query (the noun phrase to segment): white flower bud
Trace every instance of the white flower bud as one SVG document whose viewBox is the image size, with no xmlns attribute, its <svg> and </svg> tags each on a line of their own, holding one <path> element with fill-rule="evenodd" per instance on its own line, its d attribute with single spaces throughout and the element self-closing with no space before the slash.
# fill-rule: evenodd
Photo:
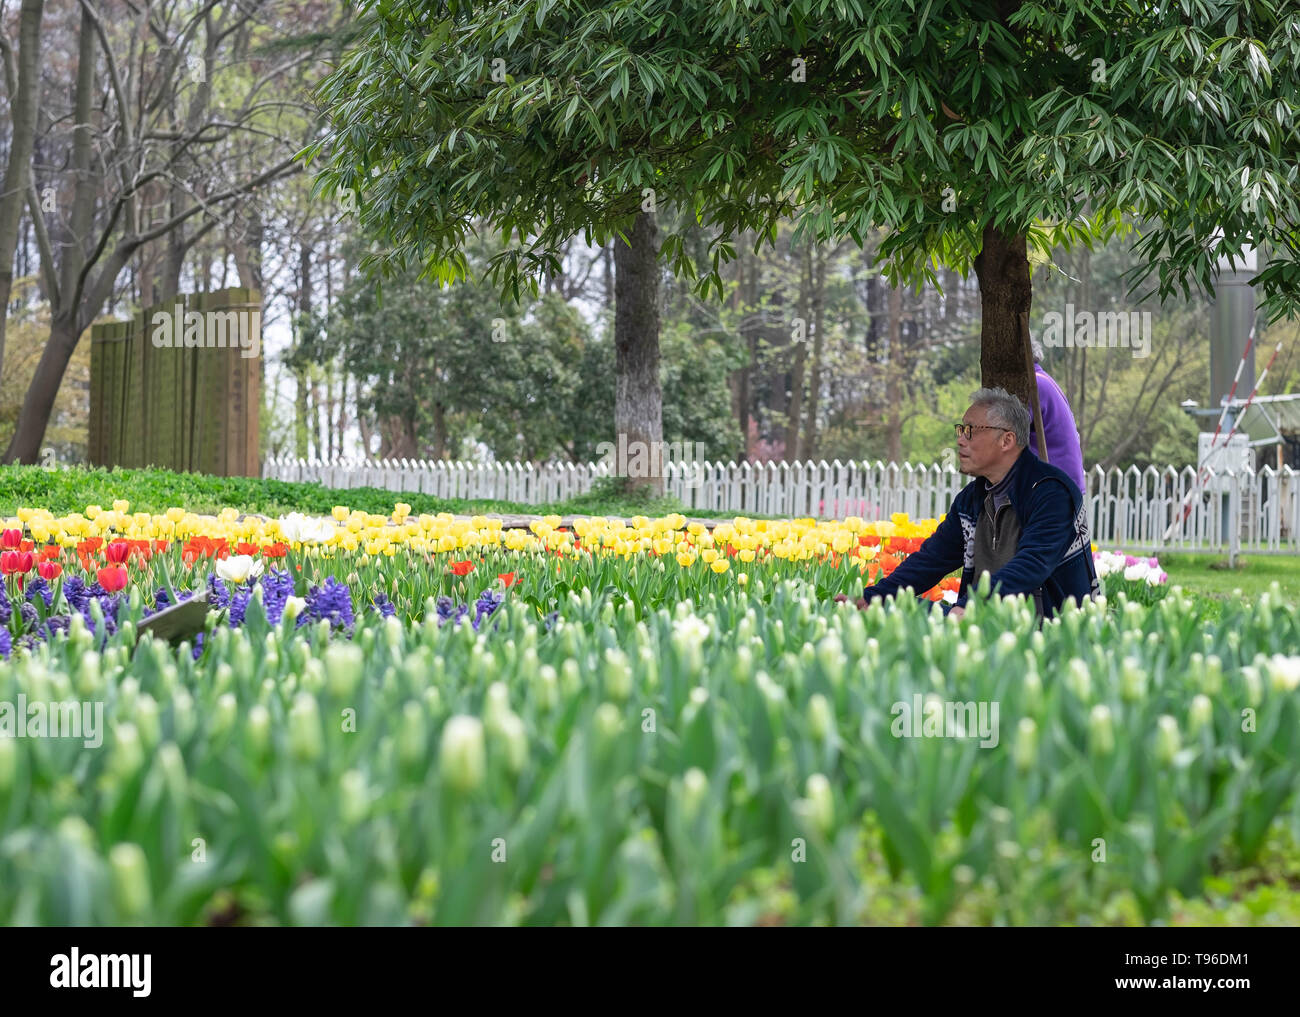
<svg viewBox="0 0 1300 1017">
<path fill-rule="evenodd" d="M 823 775 L 818 773 L 809 776 L 805 787 L 807 815 L 812 824 L 824 834 L 829 834 L 834 827 L 834 806 L 831 786 L 829 780 Z"/>
<path fill-rule="evenodd" d="M 1195 737 L 1201 729 L 1212 725 L 1213 713 L 1212 701 L 1204 694 L 1198 694 L 1193 699 L 1189 708 L 1189 736 Z"/>
<path fill-rule="evenodd" d="M 1115 747 L 1115 737 L 1111 711 L 1107 705 L 1097 703 L 1090 712 L 1089 738 L 1090 750 L 1098 755 L 1107 756 L 1113 752 Z"/>
<path fill-rule="evenodd" d="M 815 693 L 809 698 L 808 711 L 810 730 L 814 739 L 824 743 L 835 729 L 835 721 L 829 702 L 823 694 Z"/>
<path fill-rule="evenodd" d="M 110 880 L 114 900 L 121 915 L 127 920 L 143 917 L 150 907 L 151 896 L 147 862 L 144 852 L 139 845 L 132 843 L 121 843 L 114 846 L 109 853 Z"/>
<path fill-rule="evenodd" d="M 347 642 L 337 641 L 332 643 L 326 648 L 323 658 L 326 686 L 332 696 L 341 700 L 351 697 L 361 680 L 364 664 L 363 652 L 359 647 Z"/>
<path fill-rule="evenodd" d="M 319 711 L 316 699 L 308 692 L 300 692 L 295 696 L 289 711 L 288 720 L 288 742 L 291 755 L 296 759 L 303 761 L 312 761 L 320 758 L 323 752 L 323 736 Z"/>
<path fill-rule="evenodd" d="M 1013 752 L 1014 763 L 1018 771 L 1026 772 L 1034 768 L 1037 762 L 1038 746 L 1038 731 L 1036 722 L 1032 718 L 1024 717 L 1019 722 Z"/>
<path fill-rule="evenodd" d="M 1179 730 L 1175 718 L 1167 714 L 1161 716 L 1158 721 L 1155 750 L 1156 758 L 1161 764 L 1166 766 L 1171 765 L 1181 747 Z"/>
<path fill-rule="evenodd" d="M 458 715 L 449 719 L 443 729 L 440 750 L 440 770 L 444 784 L 460 792 L 472 791 L 483 783 L 486 766 L 483 724 L 477 717 Z"/>
</svg>

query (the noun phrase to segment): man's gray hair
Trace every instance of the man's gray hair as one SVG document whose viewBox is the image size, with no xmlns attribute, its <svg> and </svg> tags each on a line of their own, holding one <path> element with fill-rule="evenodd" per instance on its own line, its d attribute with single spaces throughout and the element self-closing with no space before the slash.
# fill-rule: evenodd
<svg viewBox="0 0 1300 1017">
<path fill-rule="evenodd" d="M 1031 330 L 1030 337 L 1030 341 L 1033 358 L 1037 361 L 1041 362 L 1044 356 L 1044 349 L 1040 341 Z"/>
<path fill-rule="evenodd" d="M 1022 448 L 1027 446 L 1032 417 L 1031 412 L 1020 399 L 999 387 L 994 388 L 982 388 L 973 393 L 971 399 L 972 408 L 982 406 L 987 407 L 987 419 L 990 425 L 1007 429 L 1014 433 L 1017 447 Z"/>
</svg>

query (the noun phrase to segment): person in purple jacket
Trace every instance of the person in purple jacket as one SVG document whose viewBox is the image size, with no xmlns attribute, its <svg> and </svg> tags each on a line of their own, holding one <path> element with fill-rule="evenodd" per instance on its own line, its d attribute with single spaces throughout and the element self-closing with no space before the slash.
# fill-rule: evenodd
<svg viewBox="0 0 1300 1017">
<path fill-rule="evenodd" d="M 1035 371 L 1049 463 L 1061 469 L 1071 478 L 1086 497 L 1087 491 L 1078 428 L 1069 403 L 1060 387 L 1042 367 L 1043 348 L 1037 338 L 1030 335 L 1035 365 Z M 1038 454 L 1037 437 L 1031 425 L 1028 448 L 1037 458 Z"/>
</svg>

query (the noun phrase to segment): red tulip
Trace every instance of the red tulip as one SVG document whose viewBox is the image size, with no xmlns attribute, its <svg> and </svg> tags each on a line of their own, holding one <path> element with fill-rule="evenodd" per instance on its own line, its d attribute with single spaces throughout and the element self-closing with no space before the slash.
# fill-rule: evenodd
<svg viewBox="0 0 1300 1017">
<path fill-rule="evenodd" d="M 24 574 L 32 569 L 34 562 L 34 555 L 30 552 L 11 551 L 0 552 L 0 573 L 5 575 L 14 574 Z"/>
<path fill-rule="evenodd" d="M 57 545 L 50 544 L 43 547 L 37 554 L 38 560 L 43 561 L 51 560 L 60 557 L 61 553 L 61 548 Z"/>
<path fill-rule="evenodd" d="M 120 565 L 126 562 L 130 553 L 131 547 L 126 541 L 117 541 L 109 543 L 105 549 L 105 558 L 109 563 Z"/>
<path fill-rule="evenodd" d="M 59 577 L 63 570 L 63 566 L 59 563 L 46 560 L 38 563 L 37 570 L 41 577 L 51 582 Z"/>
<path fill-rule="evenodd" d="M 514 585 L 518 581 L 514 572 L 508 572 L 510 573 L 498 574 L 498 578 L 502 581 L 505 587 L 508 588 Z"/>
<path fill-rule="evenodd" d="M 35 542 L 31 540 L 21 540 L 19 544 L 18 550 L 24 552 L 30 552 L 35 550 Z"/>
<path fill-rule="evenodd" d="M 466 576 L 473 568 L 473 564 L 468 560 L 453 562 L 451 566 L 451 571 L 458 576 Z"/>
<path fill-rule="evenodd" d="M 117 592 L 125 587 L 128 577 L 127 568 L 119 566 L 109 566 L 98 569 L 97 578 L 100 586 L 109 593 Z"/>
<path fill-rule="evenodd" d="M 0 548 L 7 550 L 17 549 L 20 545 L 22 537 L 20 529 L 6 529 L 0 532 Z"/>
</svg>

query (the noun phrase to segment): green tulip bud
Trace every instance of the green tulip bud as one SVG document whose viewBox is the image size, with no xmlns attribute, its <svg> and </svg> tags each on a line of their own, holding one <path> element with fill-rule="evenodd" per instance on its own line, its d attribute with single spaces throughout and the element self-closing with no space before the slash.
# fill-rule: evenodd
<svg viewBox="0 0 1300 1017">
<path fill-rule="evenodd" d="M 1069 663 L 1067 671 L 1067 685 L 1075 696 L 1082 702 L 1088 702 L 1091 698 L 1091 677 L 1086 663 L 1078 658 L 1074 658 Z"/>
<path fill-rule="evenodd" d="M 753 670 L 753 655 L 749 647 L 743 645 L 737 647 L 731 659 L 731 672 L 733 681 L 738 685 L 744 685 L 748 683 Z"/>
<path fill-rule="evenodd" d="M 642 676 L 642 683 L 644 688 L 651 691 L 657 688 L 659 683 L 658 666 L 658 659 L 653 649 L 649 646 L 642 646 L 637 649 L 639 670 Z"/>
<path fill-rule="evenodd" d="M 480 786 L 484 779 L 486 765 L 483 724 L 477 717 L 458 715 L 450 718 L 444 726 L 440 746 L 440 772 L 445 785 L 457 791 L 468 792 Z"/>
<path fill-rule="evenodd" d="M 406 766 L 413 766 L 423 758 L 426 748 L 426 731 L 427 719 L 424 711 L 418 703 L 409 700 L 403 707 L 397 738 L 397 751 L 400 762 Z"/>
<path fill-rule="evenodd" d="M 574 696 L 582 686 L 580 670 L 577 660 L 570 656 L 562 662 L 560 669 L 560 685 L 562 693 L 566 698 Z"/>
<path fill-rule="evenodd" d="M 383 635 L 385 643 L 394 654 L 400 656 L 403 643 L 404 630 L 401 622 L 395 615 L 384 620 L 383 627 Z"/>
<path fill-rule="evenodd" d="M 1013 752 L 1014 763 L 1018 771 L 1027 772 L 1036 766 L 1038 751 L 1038 730 L 1036 722 L 1032 718 L 1024 717 L 1019 722 Z"/>
<path fill-rule="evenodd" d="M 1021 682 L 1025 710 L 1030 713 L 1037 713 L 1041 707 L 1043 691 L 1042 682 L 1037 670 L 1037 663 L 1035 662 L 1026 667 L 1024 677 Z"/>
<path fill-rule="evenodd" d="M 1122 661 L 1120 666 L 1121 688 L 1121 696 L 1127 702 L 1137 702 L 1145 698 L 1147 690 L 1147 675 L 1145 671 L 1134 657 L 1126 656 Z"/>
<path fill-rule="evenodd" d="M 526 728 L 520 717 L 513 713 L 508 713 L 500 719 L 497 737 L 505 750 L 507 768 L 511 773 L 516 775 L 522 771 L 527 761 L 528 743 Z"/>
<path fill-rule="evenodd" d="M 250 676 L 255 673 L 257 663 L 252 649 L 251 642 L 243 630 L 239 630 L 239 636 L 232 637 L 234 643 L 231 653 L 234 672 L 241 676 Z"/>
<path fill-rule="evenodd" d="M 708 791 L 708 783 L 707 778 L 703 771 L 696 767 L 691 767 L 682 779 L 681 792 L 681 803 L 683 816 L 688 823 L 694 820 L 698 815 Z"/>
<path fill-rule="evenodd" d="M 1158 721 L 1155 752 L 1157 760 L 1163 765 L 1167 766 L 1171 764 L 1181 748 L 1179 731 L 1176 719 L 1167 714 L 1161 716 Z"/>
<path fill-rule="evenodd" d="M 1111 712 L 1108 706 L 1101 704 L 1096 704 L 1090 712 L 1089 741 L 1090 750 L 1097 755 L 1106 756 L 1110 755 L 1115 749 L 1115 737 Z"/>
<path fill-rule="evenodd" d="M 1251 707 L 1257 707 L 1262 699 L 1262 684 L 1258 668 L 1254 666 L 1246 666 L 1241 669 L 1241 674 L 1246 694 L 1246 699 Z"/>
<path fill-rule="evenodd" d="M 818 692 L 810 697 L 808 705 L 809 726 L 813 738 L 819 742 L 825 742 L 835 729 L 835 722 L 832 709 L 826 697 Z"/>
<path fill-rule="evenodd" d="M 180 741 L 186 741 L 194 733 L 196 722 L 193 696 L 183 687 L 177 689 L 172 699 L 173 725 L 176 739 Z"/>
<path fill-rule="evenodd" d="M 823 774 L 815 773 L 808 778 L 805 787 L 805 803 L 806 814 L 811 823 L 824 834 L 830 833 L 834 824 L 834 807 L 832 791 L 829 780 Z"/>
<path fill-rule="evenodd" d="M 622 719 L 618 709 L 612 704 L 607 702 L 601 704 L 595 711 L 593 718 L 595 729 L 601 741 L 606 742 L 612 741 L 620 732 L 622 725 Z"/>
<path fill-rule="evenodd" d="M 60 820 L 57 827 L 57 835 L 59 839 L 84 851 L 93 853 L 97 851 L 96 837 L 88 823 L 81 816 L 69 815 Z"/>
<path fill-rule="evenodd" d="M 157 749 L 156 764 L 162 774 L 169 794 L 174 801 L 179 802 L 187 798 L 188 782 L 182 755 L 178 746 L 173 742 L 165 742 Z"/>
<path fill-rule="evenodd" d="M 632 674 L 626 653 L 614 647 L 605 649 L 603 674 L 605 691 L 613 699 L 619 702 L 625 702 L 632 693 Z"/>
<path fill-rule="evenodd" d="M 364 660 L 361 648 L 348 642 L 339 642 L 330 643 L 323 655 L 325 684 L 331 696 L 340 700 L 349 700 L 360 683 L 363 674 Z"/>
<path fill-rule="evenodd" d="M 504 682 L 493 682 L 488 688 L 485 697 L 482 714 L 482 718 L 486 729 L 490 730 L 497 727 L 502 718 L 511 713 L 508 688 Z"/>
<path fill-rule="evenodd" d="M 109 770 L 122 779 L 128 779 L 136 773 L 144 763 L 144 752 L 137 728 L 130 722 L 119 724 L 114 731 L 113 746 L 110 757 Z"/>
<path fill-rule="evenodd" d="M 72 650 L 78 654 L 88 652 L 93 644 L 93 639 L 82 615 L 78 612 L 73 612 L 68 630 L 68 637 Z"/>
<path fill-rule="evenodd" d="M 87 698 L 94 698 L 102 690 L 102 682 L 99 653 L 87 652 L 81 655 L 78 666 L 76 684 L 79 694 Z M 74 614 L 73 618 L 79 618 L 80 614 Z"/>
<path fill-rule="evenodd" d="M 225 692 L 231 685 L 233 681 L 233 672 L 229 664 L 223 660 L 217 666 L 213 680 L 213 690 L 219 692 Z"/>
<path fill-rule="evenodd" d="M 369 811 L 370 797 L 363 775 L 357 769 L 350 769 L 342 775 L 339 782 L 339 814 L 343 823 L 348 826 L 353 826 L 362 821 Z"/>
<path fill-rule="evenodd" d="M 1189 708 L 1189 736 L 1195 737 L 1202 729 L 1212 725 L 1213 713 L 1213 707 L 1210 698 L 1203 694 L 1198 694 L 1193 699 Z"/>
<path fill-rule="evenodd" d="M 302 761 L 313 761 L 320 758 L 324 751 L 322 727 L 317 701 L 310 693 L 299 692 L 294 698 L 288 714 L 288 745 L 293 758 Z"/>
<path fill-rule="evenodd" d="M 128 920 L 143 917 L 149 909 L 151 897 L 147 859 L 139 845 L 132 843 L 121 843 L 114 846 L 109 853 L 110 878 L 114 901 L 121 915 Z"/>
<path fill-rule="evenodd" d="M 140 685 L 138 680 L 134 677 L 128 677 L 119 682 L 117 709 L 120 715 L 130 715 L 134 712 L 139 693 Z M 42 686 L 45 681 L 44 674 L 37 672 L 30 676 L 29 681 L 33 691 L 33 698 L 46 698 L 45 690 Z"/>
<path fill-rule="evenodd" d="M 140 735 L 143 746 L 147 749 L 152 749 L 158 744 L 160 736 L 159 709 L 157 702 L 149 694 L 145 693 L 138 698 L 133 713 L 135 723 Z"/>
<path fill-rule="evenodd" d="M 837 633 L 832 632 L 819 642 L 816 653 L 817 660 L 833 687 L 838 688 L 843 684 L 847 661 L 840 639 Z"/>
<path fill-rule="evenodd" d="M 249 710 L 246 723 L 247 732 L 250 746 L 255 756 L 260 758 L 266 755 L 270 746 L 270 738 L 271 716 L 266 706 L 258 703 Z"/>
<path fill-rule="evenodd" d="M 1216 655 L 1208 655 L 1205 659 L 1205 667 L 1202 690 L 1207 695 L 1213 697 L 1218 695 L 1222 689 L 1223 675 L 1222 660 Z"/>
<path fill-rule="evenodd" d="M 554 708 L 558 702 L 558 683 L 556 669 L 551 665 L 547 664 L 537 667 L 535 671 L 530 672 L 533 676 L 532 682 L 535 700 L 539 708 L 543 711 L 548 712 Z"/>
</svg>

